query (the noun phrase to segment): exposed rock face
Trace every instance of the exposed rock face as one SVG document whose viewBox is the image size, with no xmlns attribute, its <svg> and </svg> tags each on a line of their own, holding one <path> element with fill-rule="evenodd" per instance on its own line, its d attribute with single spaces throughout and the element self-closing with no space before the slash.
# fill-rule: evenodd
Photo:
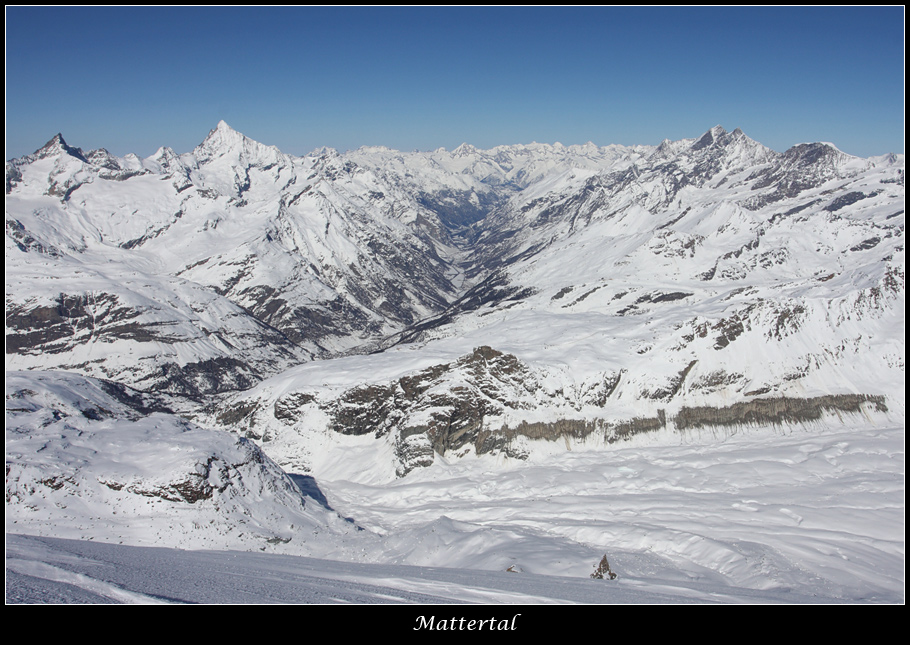
<svg viewBox="0 0 910 645">
<path fill-rule="evenodd" d="M 274 418 L 284 421 L 294 422 L 295 412 L 301 407 L 315 401 L 315 396 L 311 394 L 301 393 L 292 393 L 275 402 L 274 407 Z"/>
<path fill-rule="evenodd" d="M 842 394 L 800 399 L 783 397 L 777 398 L 756 399 L 721 408 L 699 407 L 683 407 L 674 418 L 675 427 L 681 431 L 693 428 L 712 426 L 780 425 L 790 423 L 799 423 L 819 420 L 825 412 L 856 414 L 860 414 L 867 408 L 880 412 L 888 412 L 883 396 L 848 394 Z"/>
<path fill-rule="evenodd" d="M 372 434 L 378 438 L 392 432 L 396 434 L 396 447 L 400 464 L 399 474 L 404 475 L 415 467 L 432 463 L 432 453 L 451 454 L 470 444 L 479 455 L 501 448 L 484 430 L 486 420 L 491 417 L 500 417 L 508 410 L 528 409 L 534 405 L 529 394 L 537 392 L 536 376 L 513 356 L 487 347 L 480 347 L 454 363 L 437 365 L 387 385 L 371 385 L 348 390 L 334 402 L 320 404 L 330 414 L 332 430 L 344 434 Z"/>
<path fill-rule="evenodd" d="M 484 345 L 455 361 L 436 365 L 385 383 L 377 383 L 350 388 L 331 397 L 315 392 L 295 391 L 282 395 L 265 409 L 263 401 L 241 396 L 223 407 L 216 420 L 222 425 L 244 428 L 247 436 L 269 441 L 282 432 L 281 426 L 292 426 L 317 409 L 326 419 L 328 431 L 342 435 L 386 437 L 393 443 L 399 477 L 416 468 L 433 464 L 434 455 L 457 455 L 467 451 L 477 454 L 500 454 L 523 459 L 528 454 L 516 437 L 553 440 L 567 436 L 582 438 L 595 429 L 602 430 L 614 441 L 643 430 L 650 423 L 643 419 L 609 424 L 571 419 L 542 423 L 521 421 L 510 427 L 510 418 L 555 407 L 570 415 L 577 415 L 579 410 L 603 407 L 619 382 L 621 373 L 607 373 L 577 391 L 549 390 L 541 385 L 542 374 L 510 355 Z"/>
<path fill-rule="evenodd" d="M 6 355 L 19 355 L 40 363 L 55 355 L 65 356 L 62 367 L 105 375 L 115 375 L 132 385 L 146 390 L 181 395 L 194 400 L 209 394 L 247 389 L 260 380 L 266 363 L 250 363 L 248 354 L 233 354 L 245 345 L 249 351 L 250 328 L 257 332 L 252 341 L 263 345 L 258 351 L 271 351 L 271 362 L 287 366 L 303 357 L 297 348 L 279 333 L 269 329 L 235 306 L 227 305 L 242 323 L 191 324 L 179 309 L 130 304 L 130 294 L 92 292 L 83 294 L 58 294 L 51 304 L 43 305 L 33 300 L 6 308 Z M 125 365 L 126 373 L 118 372 L 117 363 L 128 357 L 111 355 L 119 347 L 159 347 L 176 346 L 193 338 L 206 339 L 215 351 L 197 361 L 181 363 L 176 357 L 165 354 L 145 356 L 140 349 L 133 358 L 138 362 Z"/>
<path fill-rule="evenodd" d="M 390 381 L 362 385 L 336 393 L 291 391 L 273 401 L 241 396 L 223 409 L 217 420 L 227 426 L 246 428 L 246 435 L 269 443 L 301 424 L 304 433 L 321 431 L 312 425 L 314 419 L 324 419 L 326 433 L 366 437 L 392 445 L 396 475 L 401 478 L 415 469 L 432 465 L 437 455 L 448 458 L 468 455 L 499 455 L 516 459 L 528 459 L 535 442 L 564 442 L 567 448 L 579 442 L 589 446 L 608 445 L 653 432 L 684 432 L 703 427 L 748 427 L 816 422 L 826 414 L 853 416 L 889 412 L 883 396 L 847 394 L 805 398 L 783 397 L 754 398 L 729 406 L 689 406 L 681 393 L 683 383 L 696 366 L 694 360 L 669 381 L 668 389 L 652 392 L 650 398 L 662 406 L 650 416 L 630 415 L 622 402 L 620 383 L 629 376 L 623 373 L 605 373 L 594 382 L 557 388 L 544 383 L 551 377 L 510 355 L 484 345 L 455 361 L 435 365 Z M 742 382 L 742 375 L 716 371 L 692 379 L 690 390 L 711 392 Z"/>
</svg>

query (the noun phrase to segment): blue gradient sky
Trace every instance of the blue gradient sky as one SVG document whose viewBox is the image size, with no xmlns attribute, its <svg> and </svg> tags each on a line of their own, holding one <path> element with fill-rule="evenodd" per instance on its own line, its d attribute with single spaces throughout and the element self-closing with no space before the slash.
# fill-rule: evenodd
<svg viewBox="0 0 910 645">
<path fill-rule="evenodd" d="M 6 159 L 32 152 L 59 131 L 71 145 L 148 156 L 162 145 L 188 152 L 222 119 L 252 138 L 299 156 L 324 145 L 343 150 L 381 144 L 400 150 L 453 148 L 465 141 L 481 148 L 528 142 L 657 144 L 663 139 L 695 137 L 714 125 L 742 129 L 751 137 L 779 151 L 805 141 L 830 141 L 847 153 L 863 156 L 904 151 L 904 7 L 860 8 L 510 8 L 67 8 L 7 7 L 6 13 Z"/>
</svg>

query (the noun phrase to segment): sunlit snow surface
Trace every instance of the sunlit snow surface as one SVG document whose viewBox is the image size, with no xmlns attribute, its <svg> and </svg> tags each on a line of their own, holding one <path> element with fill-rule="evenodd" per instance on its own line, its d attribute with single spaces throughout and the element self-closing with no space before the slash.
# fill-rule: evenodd
<svg viewBox="0 0 910 645">
<path fill-rule="evenodd" d="M 243 552 L 189 551 L 10 535 L 7 541 L 7 603 L 258 603 L 455 604 L 462 603 L 505 604 L 797 602 L 830 602 L 830 599 L 785 592 L 734 589 L 697 582 L 623 579 L 606 583 L 602 581 L 505 572 L 340 562 L 293 556 Z"/>
<path fill-rule="evenodd" d="M 446 467 L 435 467 L 383 487 L 326 482 L 327 497 L 342 514 L 355 516 L 363 527 L 388 534 L 388 552 L 406 554 L 409 562 L 430 565 L 452 558 L 457 566 L 501 569 L 514 565 L 528 572 L 584 578 L 603 553 L 622 579 L 646 586 L 662 581 L 672 585 L 694 582 L 721 587 L 758 589 L 844 601 L 902 601 L 904 578 L 904 429 L 837 428 L 831 427 L 800 428 L 782 434 L 769 430 L 749 432 L 721 440 L 712 436 L 647 445 L 602 451 L 560 453 L 538 462 L 491 469 L 479 461 L 463 460 Z"/>
<path fill-rule="evenodd" d="M 344 562 L 287 555 L 316 547 L 289 542 L 283 554 L 138 548 L 98 543 L 110 539 L 99 522 L 95 542 L 42 540 L 12 534 L 30 531 L 27 521 L 14 526 L 7 517 L 7 602 L 288 602 L 423 603 L 798 602 L 901 603 L 904 598 L 904 428 L 865 428 L 828 425 L 777 432 L 759 429 L 734 436 L 652 440 L 652 444 L 585 452 L 563 452 L 532 463 L 500 464 L 494 471 L 485 460 L 465 459 L 449 465 L 441 463 L 390 484 L 372 486 L 341 481 L 317 482 L 320 501 L 369 530 L 348 537 Z M 588 576 L 605 553 L 618 577 L 616 581 L 593 581 Z M 326 542 L 337 537 L 325 531 Z"/>
</svg>

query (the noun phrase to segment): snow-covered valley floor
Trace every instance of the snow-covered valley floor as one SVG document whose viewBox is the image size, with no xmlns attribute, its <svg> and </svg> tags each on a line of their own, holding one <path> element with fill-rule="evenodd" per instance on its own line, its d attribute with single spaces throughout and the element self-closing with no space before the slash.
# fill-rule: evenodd
<svg viewBox="0 0 910 645">
<path fill-rule="evenodd" d="M 21 536 L 7 523 L 7 602 L 404 603 L 711 603 L 718 602 L 827 603 L 904 603 L 904 427 L 827 426 L 755 430 L 727 436 L 658 437 L 630 446 L 556 452 L 524 462 L 498 463 L 468 458 L 426 469 L 384 486 L 308 480 L 317 499 L 381 538 L 365 541 L 361 555 L 352 549 L 346 562 L 270 553 L 190 551 Z M 593 581 L 588 577 L 604 554 L 618 579 Z"/>
</svg>

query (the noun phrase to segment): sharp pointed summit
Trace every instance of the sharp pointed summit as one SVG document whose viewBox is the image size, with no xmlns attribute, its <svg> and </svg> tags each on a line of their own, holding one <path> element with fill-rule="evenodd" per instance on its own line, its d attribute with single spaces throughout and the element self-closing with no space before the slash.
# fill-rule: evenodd
<svg viewBox="0 0 910 645">
<path fill-rule="evenodd" d="M 199 161 L 203 162 L 243 145 L 246 138 L 244 135 L 230 127 L 223 119 L 208 134 L 201 144 L 195 149 L 194 153 Z"/>
<path fill-rule="evenodd" d="M 281 160 L 286 158 L 276 147 L 263 144 L 250 138 L 231 127 L 224 120 L 220 120 L 215 128 L 211 130 L 203 142 L 195 149 L 193 153 L 200 164 L 205 164 L 220 158 L 229 159 L 232 166 L 243 165 L 258 166 L 274 164 Z"/>
<path fill-rule="evenodd" d="M 692 145 L 692 150 L 700 150 L 711 146 L 718 142 L 723 136 L 727 134 L 726 130 L 722 126 L 718 125 L 711 128 Z"/>
<path fill-rule="evenodd" d="M 38 159 L 45 158 L 62 154 L 67 154 L 76 158 L 82 161 L 87 161 L 84 155 L 80 149 L 69 146 L 64 139 L 61 133 L 58 133 L 42 147 L 35 152 L 33 156 Z"/>
<path fill-rule="evenodd" d="M 461 144 L 452 152 L 453 156 L 459 157 L 466 156 L 477 153 L 477 149 L 472 145 L 465 142 Z"/>
</svg>

